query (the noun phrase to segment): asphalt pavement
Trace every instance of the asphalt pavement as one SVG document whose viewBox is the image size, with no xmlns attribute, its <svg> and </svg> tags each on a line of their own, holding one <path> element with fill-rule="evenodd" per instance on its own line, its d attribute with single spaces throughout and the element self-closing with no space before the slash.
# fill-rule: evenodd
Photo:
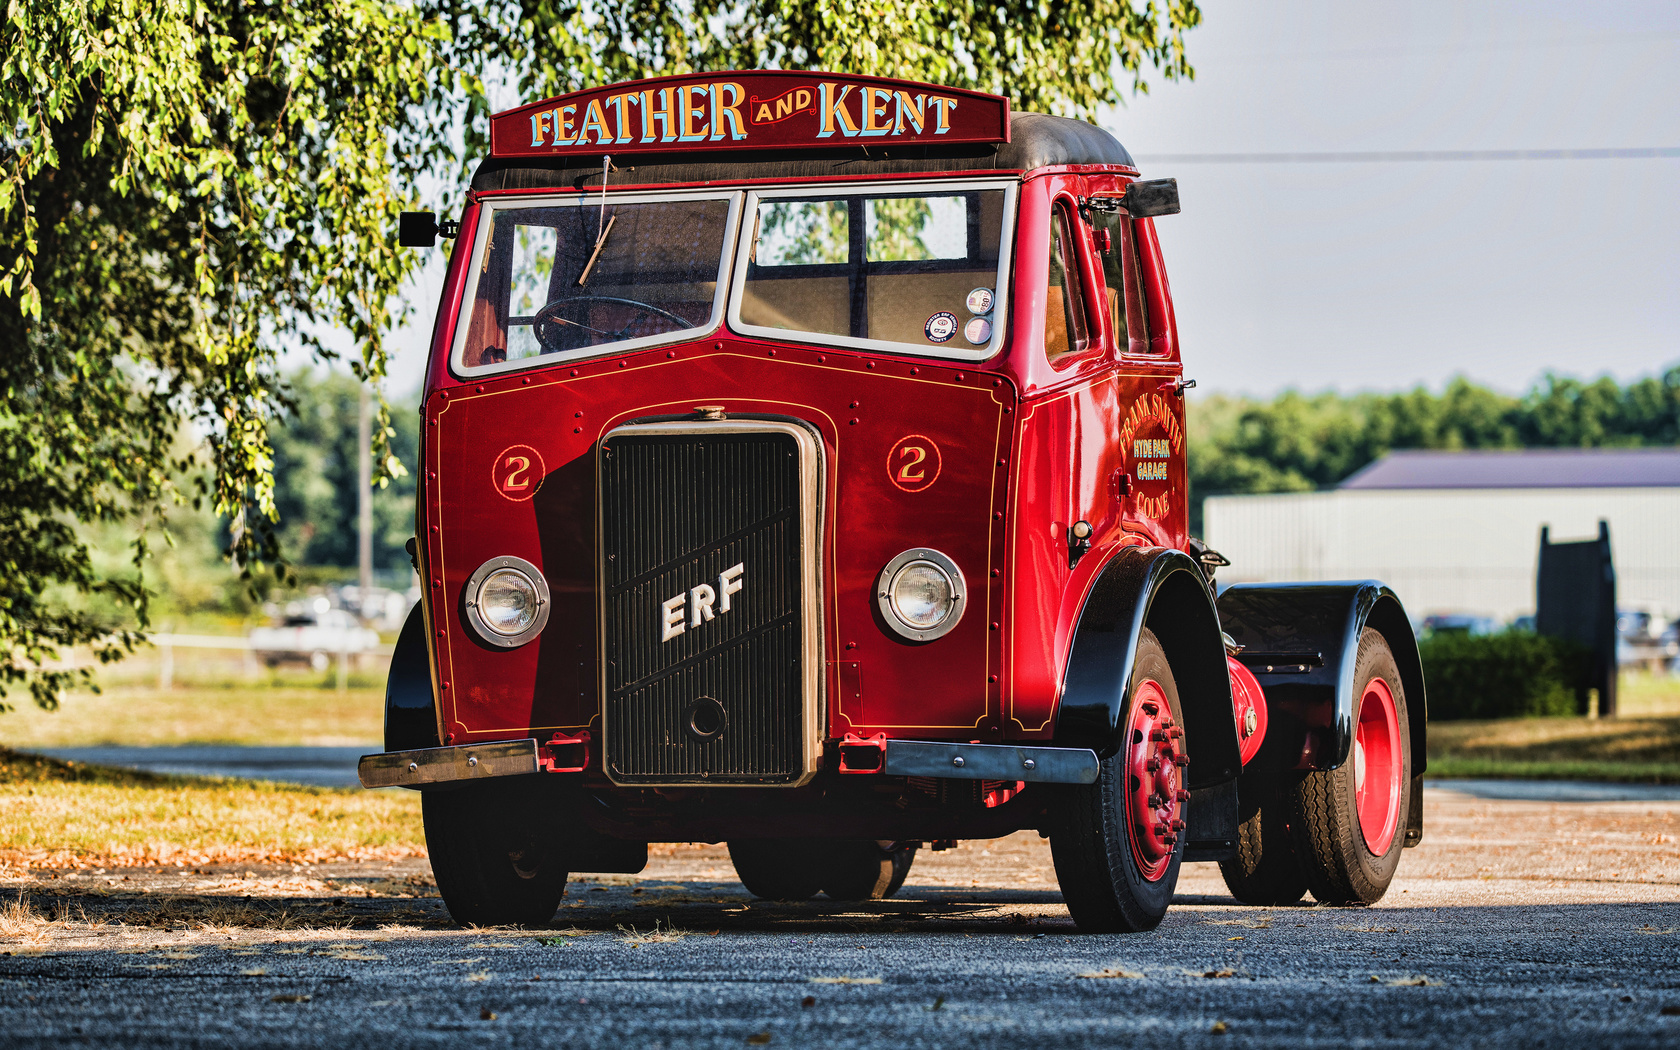
<svg viewBox="0 0 1680 1050">
<path fill-rule="evenodd" d="M 1079 936 L 1060 902 L 1044 843 L 1031 833 L 920 856 L 903 893 L 887 903 L 771 905 L 746 896 L 717 846 L 659 849 L 644 875 L 575 879 L 551 930 L 459 930 L 448 925 L 423 861 L 262 869 L 95 870 L 0 873 L 0 905 L 27 893 L 36 911 L 61 920 L 31 927 L 1 913 L 0 1043 L 7 1046 L 226 1046 L 927 1047 L 1250 1046 L 1680 1046 L 1680 804 L 1670 800 L 1566 803 L 1494 800 L 1430 789 L 1425 845 L 1408 852 L 1390 894 L 1373 909 L 1246 908 L 1227 897 L 1213 865 L 1187 865 L 1173 910 L 1157 932 L 1126 936 Z"/>
</svg>

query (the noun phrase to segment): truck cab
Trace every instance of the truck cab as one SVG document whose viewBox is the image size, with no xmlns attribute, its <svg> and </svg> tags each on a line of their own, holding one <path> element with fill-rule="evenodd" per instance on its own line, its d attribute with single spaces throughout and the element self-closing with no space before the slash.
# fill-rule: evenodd
<svg viewBox="0 0 1680 1050">
<path fill-rule="evenodd" d="M 1090 123 L 1011 110 L 1006 98 L 924 84 L 824 73 L 763 71 L 657 78 L 575 93 L 499 114 L 458 221 L 404 215 L 404 243 L 454 238 L 425 384 L 415 556 L 425 595 L 398 643 L 387 700 L 387 751 L 362 760 L 364 784 L 422 789 L 433 868 L 458 921 L 547 923 L 571 872 L 639 871 L 651 841 L 726 841 L 746 888 L 768 898 L 880 898 L 898 889 L 918 848 L 1035 829 L 1049 837 L 1071 913 L 1083 930 L 1151 929 L 1162 918 L 1184 859 L 1220 860 L 1239 898 L 1369 901 L 1386 889 L 1403 843 L 1421 835 L 1423 681 L 1403 609 L 1374 581 L 1215 589 L 1216 555 L 1188 534 L 1183 363 L 1155 219 L 1178 211 L 1176 183 L 1145 180 L 1121 143 Z"/>
</svg>

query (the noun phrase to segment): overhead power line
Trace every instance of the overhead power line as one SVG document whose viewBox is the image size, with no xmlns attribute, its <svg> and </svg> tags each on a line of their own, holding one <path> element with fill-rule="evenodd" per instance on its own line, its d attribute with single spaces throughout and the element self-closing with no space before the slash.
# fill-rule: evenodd
<svg viewBox="0 0 1680 1050">
<path fill-rule="evenodd" d="M 1345 151 L 1145 154 L 1134 158 L 1141 164 L 1310 164 L 1335 163 L 1411 163 L 1477 161 L 1535 161 L 1680 158 L 1680 147 L 1636 147 L 1630 148 L 1454 150 L 1376 151 Z"/>
</svg>

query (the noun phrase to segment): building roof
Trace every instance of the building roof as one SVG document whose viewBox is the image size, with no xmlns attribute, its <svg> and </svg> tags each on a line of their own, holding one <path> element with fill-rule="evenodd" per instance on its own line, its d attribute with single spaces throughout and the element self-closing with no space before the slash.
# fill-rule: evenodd
<svg viewBox="0 0 1680 1050">
<path fill-rule="evenodd" d="M 1106 130 L 1083 121 L 1038 113 L 1011 113 L 1009 142 L 945 146 L 891 145 L 829 149 L 786 149 L 713 154 L 664 154 L 629 157 L 611 173 L 612 186 L 721 182 L 767 179 L 795 181 L 817 177 L 977 171 L 1027 171 L 1058 165 L 1110 165 L 1136 170 L 1136 165 L 1126 148 Z M 599 188 L 603 162 L 598 155 L 531 158 L 488 158 L 479 165 L 471 186 L 478 191 L 514 189 Z"/>
<path fill-rule="evenodd" d="M 1394 451 L 1350 476 L 1338 486 L 1342 489 L 1459 489 L 1680 487 L 1680 447 L 1621 449 L 1537 449 L 1482 451 Z"/>
</svg>

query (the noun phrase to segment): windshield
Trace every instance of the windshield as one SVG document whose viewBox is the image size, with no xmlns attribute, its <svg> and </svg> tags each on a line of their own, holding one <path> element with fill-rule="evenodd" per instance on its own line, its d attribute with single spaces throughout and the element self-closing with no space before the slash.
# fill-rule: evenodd
<svg viewBox="0 0 1680 1050">
<path fill-rule="evenodd" d="M 719 291 L 736 195 L 659 200 L 609 199 L 604 208 L 599 197 L 566 202 L 488 206 L 481 239 L 458 364 L 468 370 L 490 369 L 548 355 L 585 356 L 669 341 L 715 325 L 722 304 Z"/>
<path fill-rule="evenodd" d="M 998 337 L 1001 275 L 1006 247 L 1003 231 L 1010 194 L 1006 189 L 953 187 L 840 195 L 753 196 L 754 220 L 730 320 L 741 331 L 772 336 L 803 332 L 824 342 L 954 356 L 984 356 Z"/>
</svg>

